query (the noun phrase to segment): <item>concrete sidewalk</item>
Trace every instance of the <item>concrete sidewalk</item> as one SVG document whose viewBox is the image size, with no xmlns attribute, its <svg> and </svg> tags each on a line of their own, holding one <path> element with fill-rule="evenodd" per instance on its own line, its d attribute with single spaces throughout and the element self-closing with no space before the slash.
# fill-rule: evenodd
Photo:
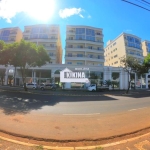
<svg viewBox="0 0 150 150">
<path fill-rule="evenodd" d="M 114 139 L 112 138 L 135 132 L 142 129 L 150 127 L 150 108 L 145 108 L 137 111 L 131 111 L 114 114 L 107 114 L 103 115 L 99 114 L 91 115 L 52 115 L 44 113 L 40 113 L 35 111 L 31 111 L 31 112 L 27 114 L 23 114 L 19 113 L 14 115 L 5 115 L 1 109 L 0 111 L 0 119 L 1 117 L 0 126 L 0 131 L 8 133 L 22 137 L 33 138 L 39 140 L 43 140 L 57 142 L 66 142 L 87 141 L 107 139 Z"/>
</svg>

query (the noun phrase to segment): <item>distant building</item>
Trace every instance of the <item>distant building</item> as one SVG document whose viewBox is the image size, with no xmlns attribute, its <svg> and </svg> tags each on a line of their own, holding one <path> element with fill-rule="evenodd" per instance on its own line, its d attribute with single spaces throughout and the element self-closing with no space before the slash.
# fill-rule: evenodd
<svg viewBox="0 0 150 150">
<path fill-rule="evenodd" d="M 128 56 L 131 56 L 137 59 L 138 59 L 139 62 L 142 62 L 144 60 L 142 48 L 141 43 L 141 38 L 138 37 L 134 35 L 125 33 L 123 33 L 120 35 L 115 39 L 111 41 L 107 42 L 107 46 L 105 48 L 105 66 L 110 66 L 119 67 L 121 65 L 120 62 L 120 58 Z"/>
<path fill-rule="evenodd" d="M 22 32 L 19 27 L 12 27 L 10 28 L 4 28 L 0 29 L 0 40 L 2 40 L 6 43 L 11 43 L 20 41 L 22 38 Z"/>
<path fill-rule="evenodd" d="M 144 40 L 142 43 L 143 55 L 144 57 L 148 55 L 150 52 L 150 41 Z"/>
<path fill-rule="evenodd" d="M 103 40 L 103 36 L 102 29 L 100 28 L 96 28 L 88 26 L 78 26 L 68 25 L 66 28 L 66 49 L 65 60 L 65 64 L 70 65 L 81 65 L 100 66 L 104 66 L 104 53 L 103 44 L 104 46 Z"/>
<path fill-rule="evenodd" d="M 32 42 L 38 45 L 43 45 L 49 55 L 51 59 L 51 64 L 62 64 L 62 49 L 60 36 L 60 32 L 59 25 L 49 25 L 43 24 L 41 25 L 37 25 L 25 26 L 24 33 L 23 31 L 23 36 L 24 40 Z"/>
</svg>

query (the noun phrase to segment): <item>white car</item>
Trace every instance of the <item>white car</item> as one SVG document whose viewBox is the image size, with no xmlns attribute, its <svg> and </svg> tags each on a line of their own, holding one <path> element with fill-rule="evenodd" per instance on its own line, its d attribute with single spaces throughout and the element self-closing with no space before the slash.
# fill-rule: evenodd
<svg viewBox="0 0 150 150">
<path fill-rule="evenodd" d="M 35 83 L 26 83 L 26 87 L 29 89 L 37 89 L 38 87 L 39 86 Z"/>
</svg>

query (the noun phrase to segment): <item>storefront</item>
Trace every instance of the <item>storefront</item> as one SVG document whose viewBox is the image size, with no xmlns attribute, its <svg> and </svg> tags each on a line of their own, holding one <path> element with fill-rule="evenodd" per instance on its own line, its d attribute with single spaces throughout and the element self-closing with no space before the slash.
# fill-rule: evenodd
<svg viewBox="0 0 150 150">
<path fill-rule="evenodd" d="M 61 87 L 67 89 L 77 89 L 75 88 L 81 89 L 85 89 L 90 84 L 95 84 L 99 85 L 108 80 L 110 80 L 112 84 L 112 89 L 127 89 L 128 87 L 128 73 L 123 70 L 124 69 L 120 67 L 100 66 L 81 66 L 61 64 L 55 65 L 50 64 L 52 65 L 45 65 L 41 67 L 28 68 L 28 70 L 26 74 L 26 81 L 27 83 L 36 82 L 37 84 L 44 83 L 53 83 L 57 84 Z M 133 73 L 134 78 L 131 83 L 131 90 L 132 88 L 139 89 L 147 89 L 150 83 L 150 74 L 146 74 L 141 76 L 134 74 Z M 81 76 L 77 77 L 77 80 L 71 81 L 73 80 L 63 82 L 61 81 L 60 74 L 66 68 L 70 70 L 72 72 L 84 72 L 86 80 L 89 80 L 87 81 L 82 81 L 84 80 L 79 81 L 80 77 Z M 5 85 L 9 84 L 8 83 L 8 79 L 10 75 L 10 73 L 16 83 L 13 84 L 20 86 L 23 84 L 22 79 L 20 68 L 16 68 L 16 74 L 14 67 L 10 66 L 6 67 L 5 80 Z"/>
</svg>

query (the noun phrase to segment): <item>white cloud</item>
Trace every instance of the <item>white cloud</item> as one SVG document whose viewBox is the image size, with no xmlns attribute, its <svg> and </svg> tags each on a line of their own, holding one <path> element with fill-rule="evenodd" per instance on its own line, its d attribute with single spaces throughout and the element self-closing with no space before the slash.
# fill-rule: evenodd
<svg viewBox="0 0 150 150">
<path fill-rule="evenodd" d="M 28 15 L 37 19 L 43 20 L 49 19 L 52 14 L 54 10 L 54 0 L 0 0 L 0 18 L 4 19 L 9 23 L 11 23 L 11 19 L 17 15 L 15 14 L 22 12 L 28 14 Z"/>
<path fill-rule="evenodd" d="M 63 9 L 62 11 L 62 8 L 59 12 L 59 16 L 62 18 L 66 18 L 74 15 L 78 15 L 82 18 L 84 18 L 83 14 L 82 16 L 81 14 L 82 10 L 83 12 L 84 10 L 80 8 L 67 8 Z"/>
</svg>

